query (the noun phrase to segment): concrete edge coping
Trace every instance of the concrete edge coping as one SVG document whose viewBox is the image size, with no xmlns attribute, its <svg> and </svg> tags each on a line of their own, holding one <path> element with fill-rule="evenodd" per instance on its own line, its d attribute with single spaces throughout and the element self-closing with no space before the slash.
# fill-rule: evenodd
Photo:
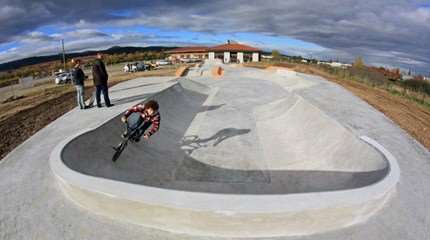
<svg viewBox="0 0 430 240">
<path fill-rule="evenodd" d="M 389 170 L 386 176 L 378 182 L 364 187 L 353 189 L 325 192 L 289 194 L 272 194 L 268 195 L 252 194 L 222 194 L 199 192 L 192 192 L 161 188 L 112 180 L 98 177 L 90 176 L 71 169 L 65 165 L 61 158 L 62 151 L 67 144 L 77 137 L 94 129 L 85 129 L 78 133 L 65 139 L 56 146 L 50 156 L 50 166 L 54 175 L 58 180 L 81 189 L 115 198 L 128 200 L 152 205 L 197 211 L 208 211 L 220 213 L 227 215 L 241 213 L 266 213 L 297 212 L 312 209 L 322 209 L 348 206 L 361 204 L 384 198 L 386 195 L 394 190 L 400 177 L 400 169 L 394 156 L 380 144 L 376 141 L 366 136 L 361 136 L 360 139 L 372 146 L 384 155 L 389 164 Z"/>
</svg>

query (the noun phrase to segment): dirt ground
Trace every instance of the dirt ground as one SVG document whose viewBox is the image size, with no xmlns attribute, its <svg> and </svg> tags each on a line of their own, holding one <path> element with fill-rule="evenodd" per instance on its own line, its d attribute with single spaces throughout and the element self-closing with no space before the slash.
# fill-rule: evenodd
<svg viewBox="0 0 430 240">
<path fill-rule="evenodd" d="M 17 100 L 0 103 L 0 160 L 16 147 L 34 134 L 48 124 L 72 109 L 76 107 L 75 88 L 70 85 L 57 86 L 51 83 L 44 86 L 38 86 L 30 91 Z M 118 72 L 110 74 L 109 85 L 112 86 L 120 82 L 125 81 L 139 77 L 162 76 L 174 76 L 178 67 L 170 67 L 172 68 L 151 71 L 147 72 L 127 73 Z M 93 85 L 91 80 L 86 80 L 86 98 L 89 98 L 92 92 Z"/>
<path fill-rule="evenodd" d="M 328 80 L 336 83 L 342 86 L 357 96 L 364 100 L 369 104 L 383 113 L 411 135 L 428 149 L 430 149 L 430 110 L 410 100 L 398 95 L 394 95 L 382 89 L 374 88 L 358 82 L 338 79 L 334 76 L 310 66 L 299 66 L 292 67 L 293 70 L 304 73 L 318 75 Z"/>
</svg>

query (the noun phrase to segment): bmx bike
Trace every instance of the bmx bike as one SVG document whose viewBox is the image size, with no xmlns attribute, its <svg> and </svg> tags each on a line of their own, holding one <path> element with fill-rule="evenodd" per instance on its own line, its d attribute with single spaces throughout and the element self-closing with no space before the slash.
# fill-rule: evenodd
<svg viewBox="0 0 430 240">
<path fill-rule="evenodd" d="M 128 126 L 127 122 L 125 123 L 126 129 L 126 136 L 124 136 L 122 140 L 116 147 L 112 147 L 115 151 L 114 155 L 112 157 L 112 161 L 115 162 L 117 161 L 121 154 L 127 146 L 129 141 L 135 141 L 136 143 L 136 138 L 139 137 L 138 135 L 140 131 L 141 131 L 140 126 L 133 128 L 135 129 L 130 129 Z"/>
</svg>

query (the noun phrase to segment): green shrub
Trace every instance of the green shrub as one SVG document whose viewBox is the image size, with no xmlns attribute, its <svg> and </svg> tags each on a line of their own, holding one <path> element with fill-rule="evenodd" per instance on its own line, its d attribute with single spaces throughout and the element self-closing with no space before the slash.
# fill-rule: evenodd
<svg viewBox="0 0 430 240">
<path fill-rule="evenodd" d="M 430 95 L 430 82 L 422 80 L 419 80 L 414 79 L 410 80 L 407 80 L 403 82 L 402 83 L 403 87 L 412 91 L 424 93 L 428 95 Z"/>
</svg>

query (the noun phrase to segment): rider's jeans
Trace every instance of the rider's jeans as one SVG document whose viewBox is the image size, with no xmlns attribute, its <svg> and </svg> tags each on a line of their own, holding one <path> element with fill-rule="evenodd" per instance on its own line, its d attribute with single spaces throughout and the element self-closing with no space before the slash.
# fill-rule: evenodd
<svg viewBox="0 0 430 240">
<path fill-rule="evenodd" d="M 140 114 L 141 113 L 133 113 L 128 117 L 127 122 L 127 129 L 128 133 L 129 133 L 134 130 L 134 129 L 139 128 L 139 130 L 136 134 L 136 135 L 134 136 L 139 137 L 148 129 L 151 124 L 151 122 L 144 122 Z"/>
</svg>

